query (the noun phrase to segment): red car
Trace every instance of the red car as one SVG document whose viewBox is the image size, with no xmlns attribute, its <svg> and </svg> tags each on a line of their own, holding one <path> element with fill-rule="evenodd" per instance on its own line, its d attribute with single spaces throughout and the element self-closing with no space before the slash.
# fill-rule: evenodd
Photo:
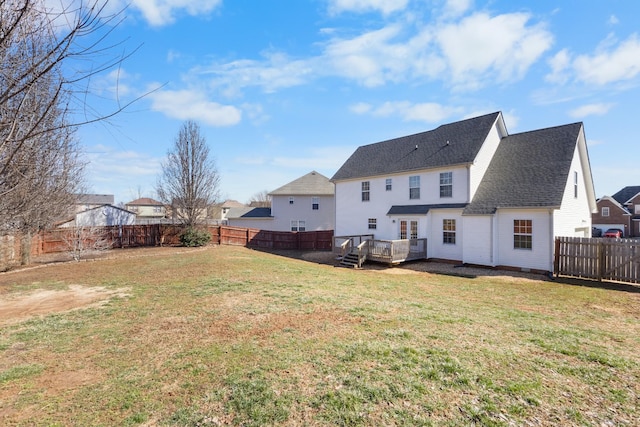
<svg viewBox="0 0 640 427">
<path fill-rule="evenodd" d="M 612 229 L 608 229 L 604 232 L 603 237 L 612 238 L 622 238 L 623 236 L 623 231 L 620 229 L 610 228 Z"/>
</svg>

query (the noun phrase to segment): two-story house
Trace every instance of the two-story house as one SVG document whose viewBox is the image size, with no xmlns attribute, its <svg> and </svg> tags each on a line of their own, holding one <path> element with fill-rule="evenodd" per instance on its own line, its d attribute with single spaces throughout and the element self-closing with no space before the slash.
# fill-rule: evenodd
<svg viewBox="0 0 640 427">
<path fill-rule="evenodd" d="M 479 265 L 509 267 L 553 272 L 554 236 L 590 236 L 592 212 L 596 207 L 591 171 L 582 122 L 578 123 L 509 135 L 501 112 L 443 125 L 433 130 L 359 147 L 334 175 L 336 208 L 335 236 L 374 234 L 375 239 L 427 239 L 427 257 Z"/>
<path fill-rule="evenodd" d="M 141 224 L 158 223 L 167 217 L 167 211 L 165 206 L 163 203 L 147 197 L 134 200 L 125 204 L 125 208 L 129 211 L 136 213 L 136 223 Z"/>
<path fill-rule="evenodd" d="M 597 200 L 597 212 L 592 215 L 592 219 L 593 227 L 603 232 L 610 228 L 619 229 L 623 230 L 623 237 L 640 237 L 640 186 L 628 186 L 623 188 L 612 196 L 604 196 Z"/>
<path fill-rule="evenodd" d="M 334 192 L 334 184 L 325 176 L 315 171 L 313 171 L 269 193 L 271 197 L 271 208 L 259 207 L 232 208 L 227 215 L 229 225 L 276 231 L 310 231 L 333 230 L 335 215 Z"/>
</svg>

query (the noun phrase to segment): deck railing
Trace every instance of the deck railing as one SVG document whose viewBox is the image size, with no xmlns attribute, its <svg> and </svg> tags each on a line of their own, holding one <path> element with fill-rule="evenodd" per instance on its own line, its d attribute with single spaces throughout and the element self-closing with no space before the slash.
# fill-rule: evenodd
<svg viewBox="0 0 640 427">
<path fill-rule="evenodd" d="M 350 236 L 334 236 L 334 249 L 338 257 L 342 258 L 349 253 L 358 253 L 359 266 L 366 260 L 394 264 L 401 263 L 401 262 L 427 258 L 427 238 L 415 239 L 381 240 L 374 239 L 373 235 L 354 235 Z"/>
<path fill-rule="evenodd" d="M 425 259 L 427 256 L 427 238 L 420 239 L 379 240 L 368 240 L 369 250 L 367 258 L 369 260 L 393 264 L 420 259 Z"/>
</svg>

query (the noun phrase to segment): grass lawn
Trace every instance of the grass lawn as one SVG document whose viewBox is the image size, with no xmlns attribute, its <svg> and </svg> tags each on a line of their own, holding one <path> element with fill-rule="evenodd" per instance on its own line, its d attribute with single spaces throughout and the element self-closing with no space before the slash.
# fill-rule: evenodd
<svg viewBox="0 0 640 427">
<path fill-rule="evenodd" d="M 209 247 L 205 249 L 165 248 L 113 251 L 113 257 L 91 262 L 69 263 L 0 274 L 0 398 L 0 424 L 32 426 L 146 426 L 287 425 L 294 426 L 443 425 L 581 425 L 590 426 L 637 425 L 640 415 L 640 293 L 632 286 L 615 289 L 512 277 L 456 277 L 398 268 L 355 271 L 237 247 Z M 57 305 L 33 298 L 38 295 L 59 295 Z"/>
</svg>

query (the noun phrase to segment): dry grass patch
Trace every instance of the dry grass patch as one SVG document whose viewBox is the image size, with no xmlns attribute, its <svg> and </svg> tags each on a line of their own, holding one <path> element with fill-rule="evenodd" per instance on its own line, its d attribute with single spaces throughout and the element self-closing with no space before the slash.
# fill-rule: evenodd
<svg viewBox="0 0 640 427">
<path fill-rule="evenodd" d="M 353 270 L 337 268 L 312 256 L 294 258 L 233 247 L 212 247 L 202 250 L 175 248 L 111 252 L 105 259 L 82 263 L 60 264 L 0 276 L 0 301 L 8 307 L 39 290 L 68 293 L 76 283 L 84 283 L 82 290 L 101 290 L 102 305 L 85 305 L 83 310 L 39 312 L 37 316 L 18 319 L 0 326 L 0 422 L 11 425 L 131 425 L 160 426 L 272 425 L 632 425 L 640 416 L 637 402 L 640 395 L 640 300 L 637 292 L 564 284 L 530 277 L 477 275 L 471 278 L 418 271 L 425 266 L 413 264 L 407 268 Z"/>
</svg>

